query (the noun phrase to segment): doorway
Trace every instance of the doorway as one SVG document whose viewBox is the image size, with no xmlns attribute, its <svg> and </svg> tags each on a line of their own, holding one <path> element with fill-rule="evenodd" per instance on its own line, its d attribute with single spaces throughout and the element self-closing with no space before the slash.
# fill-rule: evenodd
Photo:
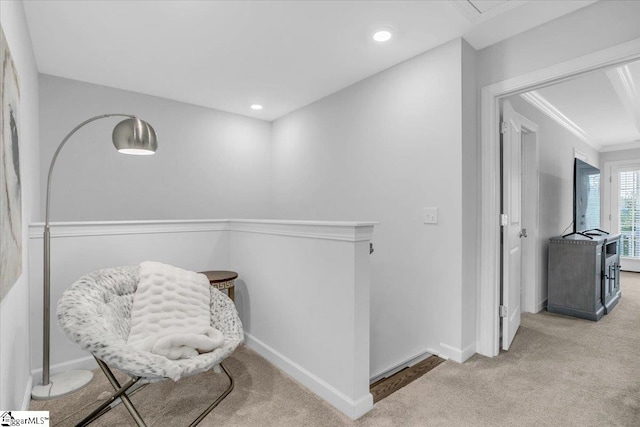
<svg viewBox="0 0 640 427">
<path fill-rule="evenodd" d="M 490 357 L 498 355 L 500 334 L 499 308 L 500 304 L 500 214 L 500 178 L 498 171 L 500 157 L 498 128 L 500 100 L 510 95 L 525 92 L 592 71 L 625 63 L 640 58 L 640 39 L 614 47 L 504 81 L 482 88 L 481 95 L 481 214 L 479 248 L 480 272 L 478 295 L 478 327 L 477 352 Z"/>
</svg>

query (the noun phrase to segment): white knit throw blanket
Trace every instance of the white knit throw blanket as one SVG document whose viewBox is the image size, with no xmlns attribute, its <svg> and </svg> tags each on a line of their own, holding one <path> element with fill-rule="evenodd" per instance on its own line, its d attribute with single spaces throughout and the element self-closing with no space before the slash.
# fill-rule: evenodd
<svg viewBox="0 0 640 427">
<path fill-rule="evenodd" d="M 131 315 L 131 327 L 127 343 L 136 348 L 161 355 L 173 360 L 193 357 L 205 352 L 209 352 L 223 345 L 224 341 L 222 333 L 210 325 L 210 284 L 205 275 L 161 263 L 147 261 L 140 264 L 139 281 L 134 297 Z"/>
</svg>

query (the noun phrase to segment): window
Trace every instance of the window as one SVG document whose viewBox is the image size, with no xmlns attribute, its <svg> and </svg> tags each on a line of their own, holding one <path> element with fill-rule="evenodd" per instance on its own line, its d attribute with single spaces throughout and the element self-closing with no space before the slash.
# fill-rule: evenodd
<svg viewBox="0 0 640 427">
<path fill-rule="evenodd" d="M 639 258 L 640 256 L 640 170 L 619 171 L 619 198 L 618 202 L 619 212 L 619 231 L 621 235 L 620 244 L 621 256 Z"/>
</svg>

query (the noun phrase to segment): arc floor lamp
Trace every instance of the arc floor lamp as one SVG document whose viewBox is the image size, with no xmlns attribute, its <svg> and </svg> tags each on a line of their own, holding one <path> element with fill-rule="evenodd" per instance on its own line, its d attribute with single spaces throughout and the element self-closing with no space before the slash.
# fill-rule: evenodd
<svg viewBox="0 0 640 427">
<path fill-rule="evenodd" d="M 93 374 L 89 371 L 76 370 L 64 372 L 50 377 L 49 373 L 50 341 L 50 227 L 49 220 L 50 208 L 51 182 L 52 174 L 56 160 L 61 150 L 70 137 L 81 128 L 94 121 L 110 117 L 128 117 L 115 126 L 112 135 L 113 144 L 120 153 L 136 155 L 147 155 L 154 154 L 157 148 L 157 139 L 155 131 L 148 123 L 132 115 L 124 114 L 105 114 L 90 118 L 76 126 L 62 141 L 55 152 L 50 165 L 47 182 L 44 236 L 44 269 L 43 292 L 43 367 L 42 384 L 34 386 L 32 390 L 32 398 L 38 400 L 52 399 L 69 394 L 87 385 L 91 381 Z"/>
</svg>

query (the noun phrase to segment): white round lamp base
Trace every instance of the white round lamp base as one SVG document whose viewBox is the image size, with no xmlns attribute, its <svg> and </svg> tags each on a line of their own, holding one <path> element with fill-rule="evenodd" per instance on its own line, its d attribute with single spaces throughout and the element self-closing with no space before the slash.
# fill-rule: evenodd
<svg viewBox="0 0 640 427">
<path fill-rule="evenodd" d="M 91 371 L 83 370 L 73 370 L 54 375 L 50 377 L 50 381 L 48 385 L 38 385 L 33 387 L 31 395 L 32 399 L 37 400 L 47 400 L 62 397 L 70 394 L 84 387 L 89 384 L 93 377 L 93 373 Z"/>
</svg>

